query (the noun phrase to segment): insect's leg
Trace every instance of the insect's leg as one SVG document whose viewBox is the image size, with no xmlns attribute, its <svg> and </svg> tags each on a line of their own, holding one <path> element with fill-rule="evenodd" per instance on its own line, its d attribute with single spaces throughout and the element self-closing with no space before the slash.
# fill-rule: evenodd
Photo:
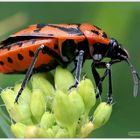
<svg viewBox="0 0 140 140">
<path fill-rule="evenodd" d="M 113 61 L 109 61 L 111 62 L 102 62 L 96 63 L 96 65 L 95 66 L 99 68 L 105 68 L 106 66 L 106 69 L 103 76 L 101 77 L 98 83 L 98 84 L 97 88 L 100 89 L 100 85 L 101 87 L 102 83 L 106 76 L 108 76 L 108 98 L 107 103 L 112 103 L 113 99 L 112 94 L 112 73 L 111 64 L 113 64 Z M 101 96 L 101 93 L 99 89 L 99 95 L 97 93 L 96 97 L 98 97 L 100 94 Z"/>
<path fill-rule="evenodd" d="M 75 58 L 74 63 L 74 67 L 71 71 L 71 73 L 74 73 L 75 69 L 76 71 L 77 64 L 77 60 Z"/>
<path fill-rule="evenodd" d="M 18 102 L 18 100 L 27 83 L 31 77 L 35 64 L 40 51 L 42 51 L 42 53 L 46 53 L 56 59 L 56 60 L 60 65 L 64 66 L 66 64 L 64 63 L 63 62 L 60 56 L 55 52 L 46 46 L 42 45 L 36 50 L 36 51 L 33 59 L 26 73 L 25 77 L 23 81 L 20 89 L 15 99 L 15 102 Z"/>
<path fill-rule="evenodd" d="M 100 97 L 98 96 L 101 95 L 102 91 L 102 83 L 100 81 L 101 77 L 100 79 L 100 76 L 95 67 L 94 62 L 93 62 L 91 66 L 92 70 L 92 72 L 96 85 L 96 98 Z M 99 84 L 99 82 L 100 82 L 100 83 Z"/>
<path fill-rule="evenodd" d="M 77 67 L 78 58 L 76 56 L 76 59 L 74 59 L 74 68 L 70 71 L 73 73 L 74 73 Z M 85 59 L 83 59 L 82 68 L 83 66 L 83 65 L 85 61 Z"/>
<path fill-rule="evenodd" d="M 91 68 L 92 66 L 92 73 L 95 80 L 96 86 L 96 98 L 97 98 L 101 95 L 102 91 L 102 83 L 105 78 L 107 75 L 107 70 L 105 70 L 104 74 L 101 78 L 100 76 L 96 69 L 97 65 L 97 62 L 95 66 L 95 64 L 93 61 Z M 98 69 L 99 67 L 102 68 L 106 68 L 104 67 L 105 63 L 98 63 Z"/>
<path fill-rule="evenodd" d="M 78 60 L 76 66 L 76 71 L 75 80 L 75 84 L 70 87 L 69 89 L 76 87 L 77 87 L 78 84 L 80 80 L 81 71 L 84 60 L 84 51 L 82 50 L 81 49 L 78 56 Z"/>
</svg>

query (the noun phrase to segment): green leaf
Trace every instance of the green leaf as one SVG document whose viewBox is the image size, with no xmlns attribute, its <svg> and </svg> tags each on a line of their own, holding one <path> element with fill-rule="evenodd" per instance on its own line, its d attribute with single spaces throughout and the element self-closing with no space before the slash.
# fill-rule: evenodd
<svg viewBox="0 0 140 140">
<path fill-rule="evenodd" d="M 9 138 L 13 138 L 14 137 L 12 133 L 11 133 L 9 120 L 5 115 L 5 114 L 1 108 L 0 109 L 0 126 L 5 135 Z"/>
</svg>

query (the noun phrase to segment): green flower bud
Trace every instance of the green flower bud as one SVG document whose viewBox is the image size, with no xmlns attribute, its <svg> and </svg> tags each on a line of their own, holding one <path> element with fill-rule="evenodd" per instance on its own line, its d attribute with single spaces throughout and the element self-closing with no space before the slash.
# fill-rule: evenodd
<svg viewBox="0 0 140 140">
<path fill-rule="evenodd" d="M 67 130 L 66 129 L 62 129 L 60 128 L 56 134 L 55 137 L 58 138 L 69 138 L 69 134 Z"/>
<path fill-rule="evenodd" d="M 64 92 L 65 93 L 67 93 L 70 86 L 72 86 L 74 83 L 74 78 L 72 74 L 66 69 L 63 68 L 59 66 L 56 68 L 55 75 L 55 88 L 60 90 Z"/>
<path fill-rule="evenodd" d="M 49 112 L 45 112 L 42 117 L 40 123 L 41 128 L 46 129 L 51 128 L 55 123 L 56 122 L 54 114 L 53 114 Z"/>
<path fill-rule="evenodd" d="M 78 87 L 77 91 L 78 89 L 78 92 L 81 96 L 84 102 L 85 106 L 85 114 L 88 115 L 90 110 L 91 110 L 91 108 L 95 105 L 96 101 L 96 99 L 94 87 L 91 81 L 92 80 L 86 79 L 84 80 L 83 80 L 79 83 Z"/>
<path fill-rule="evenodd" d="M 54 96 L 54 89 L 53 85 L 44 77 L 48 77 L 48 74 L 44 74 L 40 73 L 39 74 L 35 74 L 32 76 L 32 80 L 31 80 L 33 91 L 35 89 L 39 89 L 47 96 Z"/>
<path fill-rule="evenodd" d="M 14 134 L 16 138 L 24 138 L 25 131 L 27 126 L 23 124 L 18 122 L 19 123 L 13 124 L 11 126 L 11 130 L 13 134 Z"/>
<path fill-rule="evenodd" d="M 2 90 L 1 95 L 1 97 L 3 101 L 6 106 L 8 113 L 10 109 L 13 108 L 14 104 L 15 98 L 16 97 L 13 90 L 6 88 L 8 89 Z"/>
<path fill-rule="evenodd" d="M 57 91 L 56 96 L 54 100 L 53 109 L 54 107 L 54 112 L 57 122 L 62 126 L 68 128 L 70 136 L 73 137 L 75 133 L 76 126 L 75 125 L 77 124 L 79 117 L 83 114 L 84 110 L 84 104 L 82 99 L 80 95 L 74 90 L 68 95 L 66 94 L 61 91 Z"/>
<path fill-rule="evenodd" d="M 109 120 L 112 110 L 112 104 L 109 104 L 105 102 L 103 102 L 99 104 L 96 109 L 93 115 L 94 118 L 93 123 L 94 125 L 94 129 L 96 129 L 102 126 Z"/>
<path fill-rule="evenodd" d="M 46 94 L 45 99 L 46 99 L 47 109 L 51 111 L 52 107 L 52 104 L 55 91 L 53 86 L 49 81 L 48 79 L 52 79 L 49 77 L 51 76 L 48 72 L 47 74 L 45 73 L 37 73 L 39 74 L 35 74 L 32 76 L 32 80 L 31 81 L 33 90 L 36 89 L 40 89 L 44 94 L 45 96 Z"/>
<path fill-rule="evenodd" d="M 16 95 L 13 90 L 9 89 L 5 89 L 7 90 L 3 90 L 1 94 L 1 96 L 6 106 L 6 108 L 8 112 L 9 113 L 11 118 L 16 122 L 20 122 L 26 124 L 32 124 L 31 113 L 29 105 L 22 100 L 19 100 L 18 104 L 14 103 Z"/>
<path fill-rule="evenodd" d="M 48 134 L 45 129 L 43 129 L 39 127 L 32 125 L 34 126 L 29 126 L 26 128 L 25 135 L 24 137 L 27 138 L 48 138 Z"/>
<path fill-rule="evenodd" d="M 45 98 L 43 92 L 41 90 L 37 89 L 36 90 L 34 89 L 32 93 L 31 98 L 30 106 L 31 112 L 33 116 L 33 117 L 35 120 L 35 122 L 39 122 L 42 116 L 45 111 L 46 105 Z"/>
<path fill-rule="evenodd" d="M 80 137 L 84 138 L 82 137 L 87 137 L 93 130 L 94 129 L 93 124 L 92 122 L 87 122 L 89 123 L 84 124 L 81 129 L 80 136 Z"/>
</svg>

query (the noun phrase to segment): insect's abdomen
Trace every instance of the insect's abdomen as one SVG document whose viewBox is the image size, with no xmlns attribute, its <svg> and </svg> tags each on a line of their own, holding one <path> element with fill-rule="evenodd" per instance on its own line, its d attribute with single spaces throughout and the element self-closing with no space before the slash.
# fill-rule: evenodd
<svg viewBox="0 0 140 140">
<path fill-rule="evenodd" d="M 45 39 L 33 39 L 17 42 L 13 44 L 11 44 L 7 46 L 3 46 L 0 50 L 0 73 L 9 73 L 22 72 L 27 70 L 34 56 L 35 52 L 39 46 L 44 45 L 45 45 L 50 48 L 57 52 L 58 54 L 60 53 L 58 47 L 58 46 L 55 39 L 49 39 L 43 38 Z M 41 67 L 41 66 L 49 64 L 49 63 L 54 59 L 45 53 L 44 55 L 41 51 L 38 57 L 35 66 L 35 68 Z"/>
</svg>

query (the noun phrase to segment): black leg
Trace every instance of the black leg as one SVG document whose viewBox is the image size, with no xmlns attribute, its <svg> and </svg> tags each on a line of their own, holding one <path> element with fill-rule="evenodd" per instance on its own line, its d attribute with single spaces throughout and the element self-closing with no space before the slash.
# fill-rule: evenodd
<svg viewBox="0 0 140 140">
<path fill-rule="evenodd" d="M 35 64 L 40 51 L 42 51 L 42 53 L 46 53 L 56 59 L 56 60 L 59 64 L 63 66 L 65 64 L 59 55 L 55 52 L 46 46 L 42 45 L 36 50 L 36 51 L 33 59 L 26 73 L 25 77 L 23 81 L 20 89 L 15 99 L 16 104 L 17 103 L 19 98 L 22 93 L 22 92 L 24 89 L 27 83 L 31 77 Z"/>
<path fill-rule="evenodd" d="M 106 68 L 106 62 L 93 62 L 92 65 L 92 73 L 94 77 L 96 85 L 96 97 L 97 99 L 100 95 L 101 97 L 102 91 L 102 83 L 106 76 L 107 76 L 107 71 L 108 73 L 107 68 L 105 71 L 103 76 L 101 78 L 100 76 L 96 69 L 97 68 Z"/>
<path fill-rule="evenodd" d="M 106 102 L 111 103 L 112 103 L 113 100 L 112 95 L 112 81 L 111 68 L 111 64 L 113 64 L 113 63 L 111 60 L 110 62 L 106 63 L 108 62 L 100 62 L 92 63 L 92 71 L 95 81 L 97 87 L 96 98 L 97 98 L 101 95 L 102 91 L 102 83 L 103 81 L 106 77 L 107 75 L 109 79 L 108 80 L 108 86 L 109 84 L 108 93 L 108 101 Z M 101 78 L 100 76 L 96 69 L 97 68 L 106 68 L 106 69 L 103 76 Z"/>
<path fill-rule="evenodd" d="M 75 80 L 75 84 L 70 87 L 69 89 L 77 87 L 78 84 L 80 80 L 81 71 L 84 60 L 84 51 L 82 50 L 81 49 L 78 56 L 78 60 L 76 66 L 76 73 Z"/>
<path fill-rule="evenodd" d="M 95 65 L 93 62 L 91 66 L 92 70 L 92 73 L 95 80 L 96 86 L 96 98 L 97 98 L 101 95 L 102 91 L 102 85 L 100 76 L 95 67 Z"/>
</svg>

